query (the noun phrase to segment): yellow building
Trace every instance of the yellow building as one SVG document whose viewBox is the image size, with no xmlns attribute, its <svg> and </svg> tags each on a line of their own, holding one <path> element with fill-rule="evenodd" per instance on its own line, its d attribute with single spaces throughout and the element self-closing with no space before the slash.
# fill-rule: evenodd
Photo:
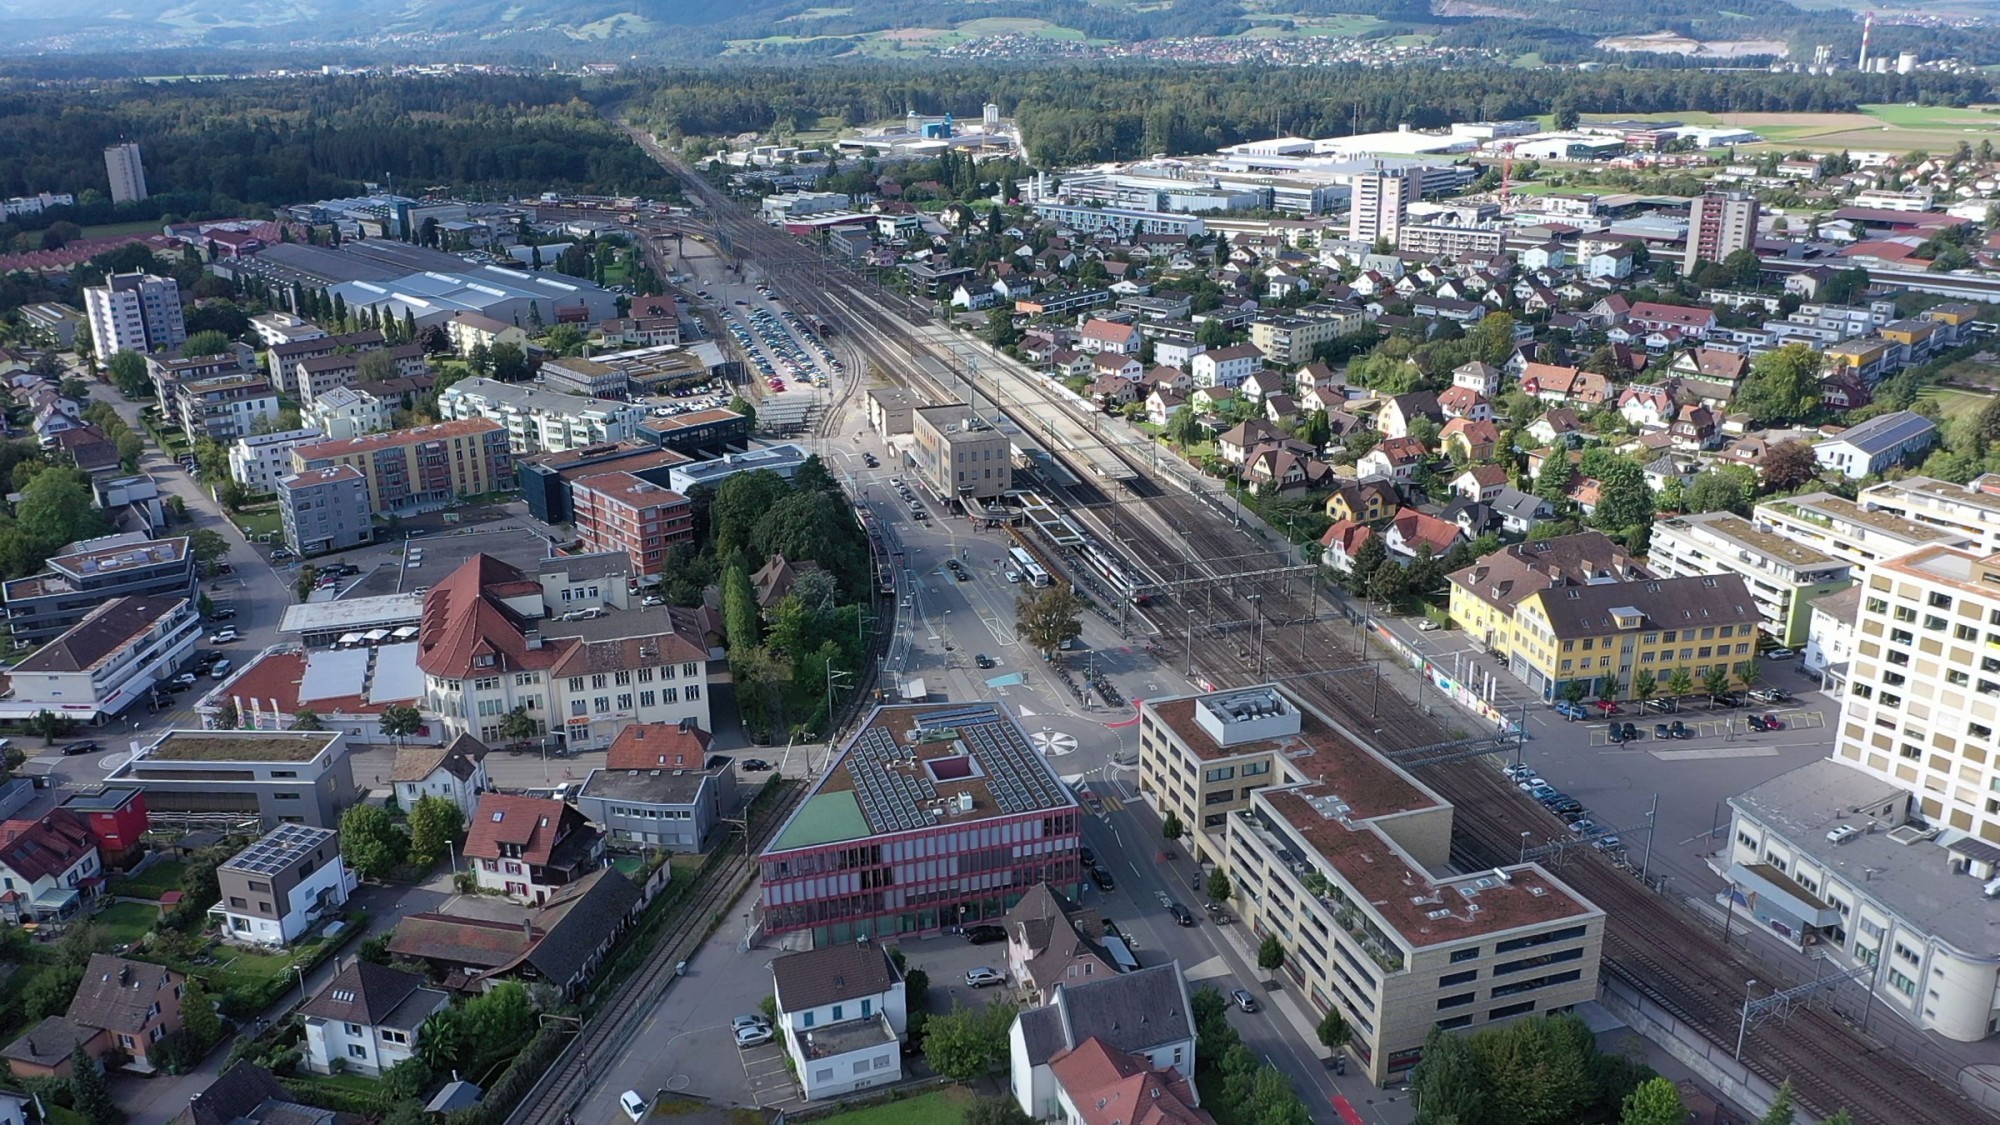
<svg viewBox="0 0 2000 1125">
<path fill-rule="evenodd" d="M 1631 698 L 1635 678 L 1642 672 L 1652 675 L 1658 696 L 1675 694 L 1666 686 L 1676 669 L 1687 670 L 1693 695 L 1703 691 L 1708 675 L 1722 669 L 1730 687 L 1742 686 L 1743 667 L 1754 658 L 1761 619 L 1756 603 L 1740 575 L 1724 574 L 1537 589 L 1516 606 L 1506 647 L 1512 672 L 1544 700 L 1564 699 L 1571 683 L 1581 683 L 1587 697 Z"/>
<path fill-rule="evenodd" d="M 1520 1015 L 1558 1010 L 1596 995 L 1604 913 L 1535 863 L 1455 875 L 1449 867 L 1453 808 L 1402 769 L 1362 745 L 1352 734 L 1270 685 L 1148 702 L 1141 713 L 1141 791 L 1188 826 L 1184 841 L 1193 853 L 1217 862 L 1233 884 L 1231 903 L 1258 938 L 1275 937 L 1285 952 L 1282 973 L 1313 1016 L 1338 1007 L 1350 1027 L 1346 1048 L 1378 1085 L 1407 1073 L 1420 1060 L 1424 1039 L 1432 1029 L 1479 1028 Z"/>
<path fill-rule="evenodd" d="M 1626 550 L 1596 530 L 1516 544 L 1483 557 L 1474 564 L 1450 575 L 1449 611 L 1454 624 L 1493 653 L 1507 654 L 1515 609 L 1535 589 L 1608 580 L 1624 582 L 1652 576 Z"/>
</svg>

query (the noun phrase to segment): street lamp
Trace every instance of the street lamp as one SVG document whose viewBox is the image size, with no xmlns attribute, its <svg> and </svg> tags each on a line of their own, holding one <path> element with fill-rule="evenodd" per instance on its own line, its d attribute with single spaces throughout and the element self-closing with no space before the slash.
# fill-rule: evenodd
<svg viewBox="0 0 2000 1125">
<path fill-rule="evenodd" d="M 1751 990 L 1759 982 L 1754 978 L 1750 978 L 1745 985 L 1745 995 L 1743 1005 L 1738 1038 L 1735 1051 L 1735 1059 L 1740 1062 L 1742 1052 L 1747 1032 L 1748 1019 L 1750 1012 Z"/>
<path fill-rule="evenodd" d="M 1531 831 L 1525 830 L 1520 833 L 1520 848 L 1517 863 L 1525 863 L 1525 853 L 1529 839 L 1531 835 Z"/>
</svg>

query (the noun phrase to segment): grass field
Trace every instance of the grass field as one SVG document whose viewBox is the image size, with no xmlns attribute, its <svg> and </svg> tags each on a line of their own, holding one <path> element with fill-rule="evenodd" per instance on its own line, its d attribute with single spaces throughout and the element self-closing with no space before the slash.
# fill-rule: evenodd
<svg viewBox="0 0 2000 1125">
<path fill-rule="evenodd" d="M 972 1100 L 970 1092 L 960 1087 L 950 1087 L 900 1101 L 872 1106 L 819 1119 L 818 1125 L 957 1125 L 964 1120 L 965 1110 Z"/>
<path fill-rule="evenodd" d="M 1933 386 L 1924 388 L 1918 395 L 1919 400 L 1933 402 L 1937 405 L 1940 421 L 1946 423 L 1958 418 L 1978 414 L 1991 400 L 1991 396 L 1968 391 Z"/>
<path fill-rule="evenodd" d="M 179 887 L 185 865 L 178 861 L 160 861 L 154 863 L 136 876 L 123 876 L 113 879 L 109 888 L 109 893 L 116 896 L 146 899 L 156 901 L 166 892 Z"/>
<path fill-rule="evenodd" d="M 91 923 L 103 929 L 115 944 L 134 945 L 159 922 L 160 912 L 157 906 L 141 903 L 117 902 L 101 911 L 91 919 Z"/>
<path fill-rule="evenodd" d="M 232 521 L 242 530 L 246 537 L 254 540 L 259 536 L 281 536 L 283 532 L 282 518 L 277 505 L 273 504 L 262 508 L 248 508 L 231 516 Z"/>
<path fill-rule="evenodd" d="M 144 220 L 133 222 L 82 227 L 83 237 L 92 238 L 139 234 L 149 234 L 158 233 L 164 225 L 158 220 Z"/>
<path fill-rule="evenodd" d="M 1289 20 L 1294 25 L 1288 28 L 1270 24 L 1252 27 L 1240 33 L 1238 38 L 1295 38 L 1313 36 L 1324 36 L 1358 38 L 1379 33 L 1390 26 L 1386 21 L 1371 15 L 1352 14 L 1300 15 L 1270 12 L 1267 16 L 1253 17 Z"/>
<path fill-rule="evenodd" d="M 1590 121 L 1629 120 L 1651 121 L 1672 120 L 1692 125 L 1741 127 L 1754 130 L 1765 139 L 1766 145 L 1744 147 L 1753 151 L 1759 148 L 1859 149 L 1904 152 L 1915 150 L 1948 150 L 1962 140 L 1974 143 L 1985 137 L 2000 138 L 2000 114 L 1977 108 L 1877 104 L 1863 106 L 1855 113 L 1715 113 L 1697 111 L 1587 116 Z"/>
</svg>

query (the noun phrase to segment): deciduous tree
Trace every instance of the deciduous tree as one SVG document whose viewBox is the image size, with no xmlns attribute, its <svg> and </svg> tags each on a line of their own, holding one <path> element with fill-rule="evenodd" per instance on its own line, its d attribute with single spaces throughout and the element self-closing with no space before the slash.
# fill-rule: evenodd
<svg viewBox="0 0 2000 1125">
<path fill-rule="evenodd" d="M 1067 584 L 1058 582 L 1040 591 L 1024 593 L 1017 600 L 1017 631 L 1022 640 L 1044 656 L 1052 656 L 1066 642 L 1081 635 L 1081 615 L 1085 607 L 1082 601 Z"/>
<path fill-rule="evenodd" d="M 427 868 L 444 858 L 464 831 L 464 814 L 456 802 L 434 795 L 426 795 L 418 799 L 408 816 L 410 835 L 410 858 L 415 864 Z"/>
<path fill-rule="evenodd" d="M 1422 1057 L 1410 1078 L 1410 1095 L 1415 1106 L 1417 1125 L 1465 1125 L 1483 1120 L 1482 1111 L 1483 1096 L 1477 1061 L 1467 1039 L 1445 1030 L 1434 1028 L 1427 1034 Z"/>
<path fill-rule="evenodd" d="M 1819 467 L 1812 447 L 1805 442 L 1794 440 L 1779 443 L 1769 448 L 1759 463 L 1761 480 L 1767 489 L 1778 492 L 1788 492 L 1802 487 L 1817 479 Z"/>
<path fill-rule="evenodd" d="M 1672 1080 L 1662 1077 L 1655 1077 L 1643 1083 L 1625 1099 L 1621 1110 L 1620 1125 L 1686 1125 L 1687 1111 L 1678 1087 Z"/>
<path fill-rule="evenodd" d="M 1756 421 L 1769 423 L 1800 420 L 1812 413 L 1819 404 L 1819 376 L 1822 360 L 1821 353 L 1802 343 L 1794 343 L 1756 356 L 1732 403 L 1732 408 L 1747 413 Z"/>
<path fill-rule="evenodd" d="M 144 357 L 130 350 L 120 350 L 112 355 L 108 363 L 108 370 L 114 385 L 127 400 L 151 397 L 153 389 Z"/>
<path fill-rule="evenodd" d="M 1257 962 L 1259 968 L 1269 972 L 1274 972 L 1281 968 L 1285 959 L 1285 950 L 1276 935 L 1266 935 L 1258 947 Z"/>
<path fill-rule="evenodd" d="M 378 879 L 386 878 L 403 862 L 409 851 L 410 839 L 392 820 L 382 807 L 369 805 L 354 805 L 343 814 L 340 823 L 340 841 L 342 856 L 350 867 L 363 876 Z"/>
<path fill-rule="evenodd" d="M 958 1082 L 968 1082 L 981 1078 L 1006 1061 L 1008 1049 L 1008 1033 L 1015 1015 L 1015 1005 L 1002 1001 L 981 1008 L 955 1007 L 950 1013 L 930 1018 L 926 1025 L 924 1040 L 925 1059 L 936 1072 Z"/>
<path fill-rule="evenodd" d="M 414 706 L 393 704 L 384 708 L 379 720 L 379 728 L 383 734 L 396 740 L 399 745 L 406 738 L 417 733 L 425 725 L 422 713 Z"/>
</svg>

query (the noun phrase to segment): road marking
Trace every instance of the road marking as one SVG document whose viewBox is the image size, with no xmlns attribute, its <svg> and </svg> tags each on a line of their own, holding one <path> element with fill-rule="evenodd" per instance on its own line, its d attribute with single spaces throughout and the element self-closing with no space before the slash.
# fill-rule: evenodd
<svg viewBox="0 0 2000 1125">
<path fill-rule="evenodd" d="M 1721 759 L 1777 756 L 1779 752 L 1775 747 L 1743 745 L 1735 747 L 1719 747 L 1673 751 L 1652 751 L 1653 756 L 1664 761 Z"/>
<path fill-rule="evenodd" d="M 1110 794 L 1104 794 L 1100 796 L 1100 800 L 1105 809 L 1110 812 L 1124 811 L 1124 802 L 1117 796 Z"/>
</svg>

